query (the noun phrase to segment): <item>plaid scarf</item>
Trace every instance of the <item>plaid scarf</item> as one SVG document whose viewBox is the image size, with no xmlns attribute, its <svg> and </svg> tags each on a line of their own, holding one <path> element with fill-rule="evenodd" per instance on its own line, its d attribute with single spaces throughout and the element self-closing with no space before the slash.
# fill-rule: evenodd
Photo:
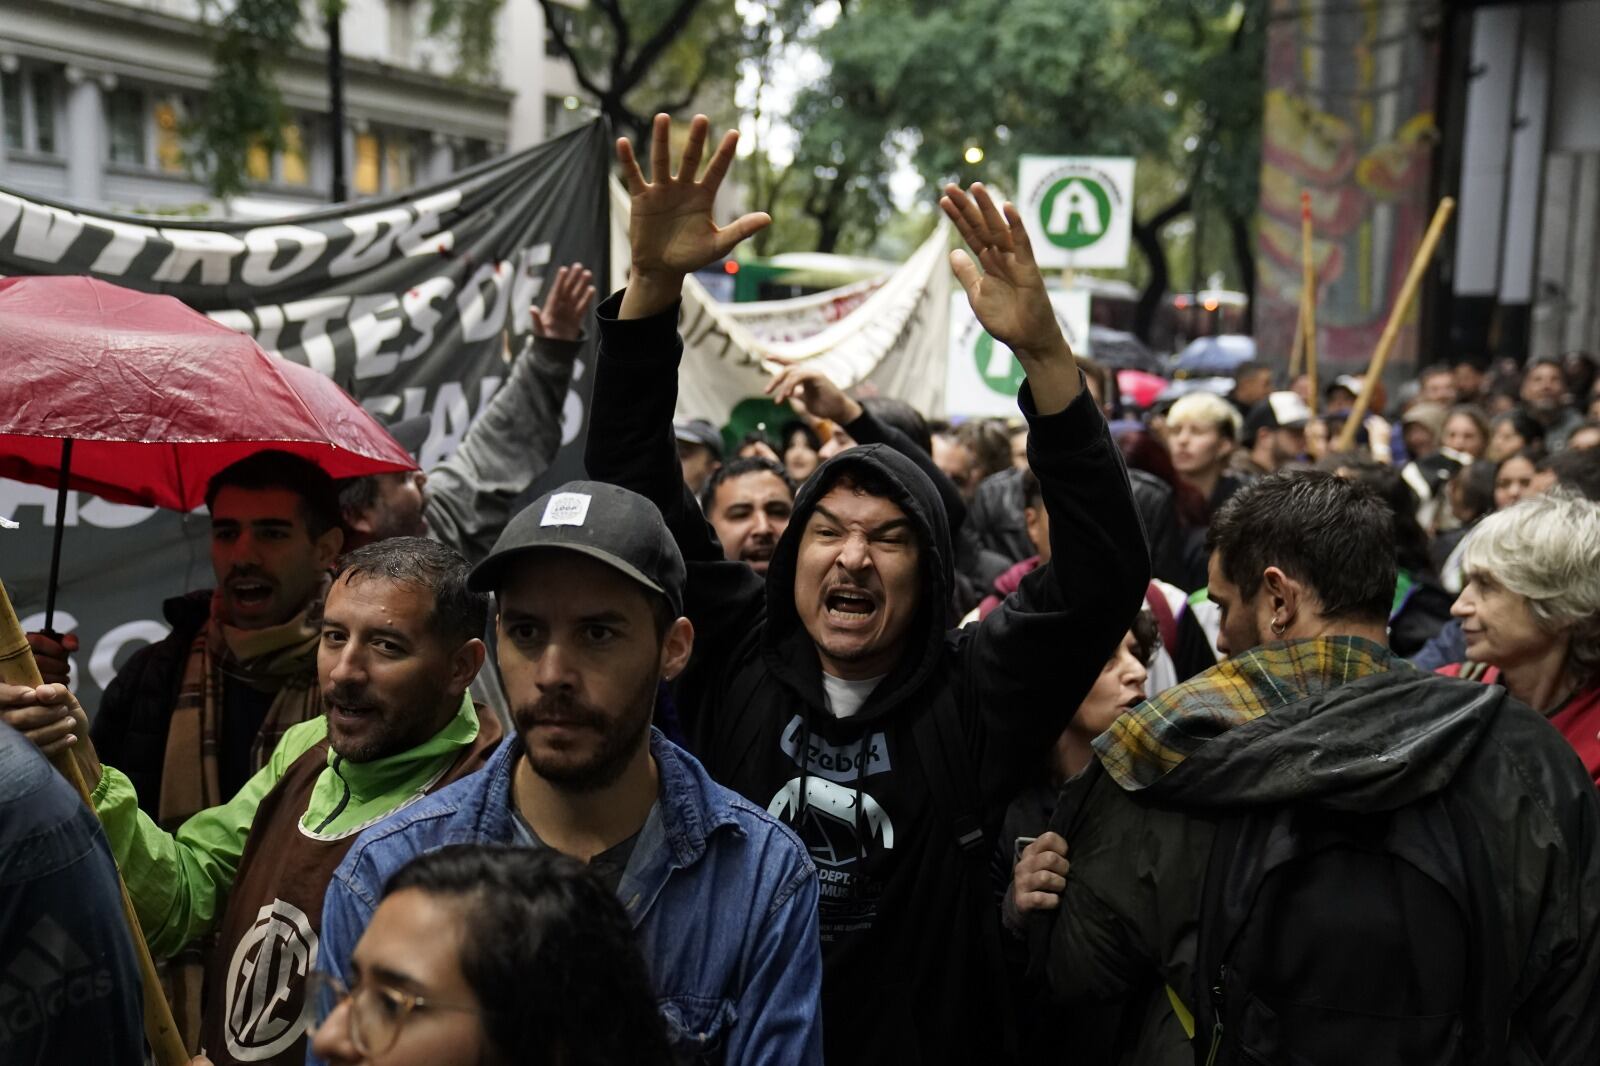
<svg viewBox="0 0 1600 1066">
<path fill-rule="evenodd" d="M 1121 715 L 1106 732 L 1094 739 L 1093 746 L 1107 773 L 1125 790 L 1136 791 L 1155 783 L 1214 737 L 1272 711 L 1364 677 L 1404 666 L 1388 649 L 1359 637 L 1322 637 L 1270 643 L 1227 660 Z"/>
<path fill-rule="evenodd" d="M 251 746 L 251 764 L 255 770 L 264 765 L 287 728 L 321 714 L 320 691 L 315 670 L 318 631 L 305 610 L 282 625 L 256 630 L 242 630 L 223 624 L 218 607 L 219 591 L 213 598 L 209 621 L 192 641 L 169 727 L 157 815 L 161 825 L 172 830 L 193 814 L 228 800 L 219 792 L 218 757 L 222 684 L 241 684 L 276 694 Z"/>
</svg>

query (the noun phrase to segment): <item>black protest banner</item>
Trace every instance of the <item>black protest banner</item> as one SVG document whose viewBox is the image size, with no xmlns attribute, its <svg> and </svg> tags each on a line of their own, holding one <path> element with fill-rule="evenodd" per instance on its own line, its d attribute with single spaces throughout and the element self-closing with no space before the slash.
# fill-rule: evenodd
<svg viewBox="0 0 1600 1066">
<path fill-rule="evenodd" d="M 0 190 L 0 275 L 87 274 L 136 290 L 165 293 L 258 340 L 265 349 L 328 374 L 386 422 L 426 414 L 433 427 L 419 457 L 424 470 L 449 455 L 507 373 L 506 351 L 520 352 L 531 339 L 531 309 L 561 264 L 580 260 L 602 278 L 608 276 L 607 176 L 611 137 L 601 121 L 570 134 L 406 193 L 263 223 L 174 221 L 99 214 Z M 212 584 L 206 517 L 111 504 L 84 493 L 69 493 L 55 628 L 79 636 L 74 686 L 92 711 L 102 690 L 134 650 L 166 634 L 163 599 Z M 42 626 L 56 490 L 0 479 L 0 518 L 20 527 L 0 530 L 0 572 L 26 629 Z M 563 451 L 545 480 L 577 477 L 593 359 L 587 352 L 579 360 L 563 420 Z"/>
</svg>

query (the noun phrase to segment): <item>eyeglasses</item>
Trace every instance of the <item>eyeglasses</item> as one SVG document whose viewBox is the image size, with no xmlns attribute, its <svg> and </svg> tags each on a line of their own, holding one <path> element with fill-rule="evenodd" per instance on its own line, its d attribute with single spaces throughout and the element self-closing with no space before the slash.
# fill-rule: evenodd
<svg viewBox="0 0 1600 1066">
<path fill-rule="evenodd" d="M 482 1013 L 479 1007 L 444 1003 L 376 983 L 358 983 L 352 990 L 338 975 L 314 970 L 308 977 L 307 994 L 315 1008 L 315 1024 L 311 1027 L 310 1036 L 319 1031 L 336 1008 L 348 999 L 350 1006 L 348 1016 L 349 1036 L 357 1052 L 365 1056 L 383 1055 L 393 1048 L 410 1016 L 419 1010 Z"/>
</svg>

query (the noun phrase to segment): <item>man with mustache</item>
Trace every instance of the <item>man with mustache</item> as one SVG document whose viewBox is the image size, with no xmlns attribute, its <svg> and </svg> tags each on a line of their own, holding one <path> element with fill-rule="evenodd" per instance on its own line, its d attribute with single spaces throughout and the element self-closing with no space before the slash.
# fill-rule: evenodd
<svg viewBox="0 0 1600 1066">
<path fill-rule="evenodd" d="M 316 957 L 324 895 L 330 876 L 364 827 L 481 767 L 502 736 L 497 718 L 465 695 L 484 660 L 488 597 L 467 589 L 468 566 L 459 554 L 428 539 L 395 537 L 346 555 L 334 577 L 316 631 L 316 686 L 327 713 L 287 729 L 265 765 L 228 802 L 199 812 L 168 834 L 139 809 L 129 777 L 101 763 L 88 737 L 87 716 L 65 686 L 0 687 L 2 717 L 49 754 L 74 749 L 153 954 L 159 959 L 212 932 L 217 936 L 206 972 L 200 1042 L 212 1062 L 299 1065 L 305 1059 L 305 979 Z"/>
<path fill-rule="evenodd" d="M 637 934 L 673 1047 L 681 1061 L 729 1064 L 821 1063 L 817 873 L 799 840 L 766 812 L 713 782 L 699 763 L 650 724 L 666 713 L 663 682 L 676 678 L 690 657 L 696 633 L 684 615 L 685 565 L 658 512 L 646 499 L 618 487 L 580 480 L 548 493 L 512 520 L 489 556 L 473 572 L 472 587 L 496 593 L 498 660 L 517 728 L 480 772 L 363 833 L 333 877 L 326 896 L 319 968 L 352 983 L 351 955 L 391 875 L 416 855 L 456 842 L 547 847 L 582 860 L 621 899 Z M 728 563 L 753 578 L 747 565 Z"/>
<path fill-rule="evenodd" d="M 787 526 L 793 506 L 794 484 L 780 465 L 764 457 L 738 458 L 720 467 L 711 475 L 701 496 L 702 508 L 716 533 L 726 558 L 745 562 L 758 573 L 764 574 L 779 537 Z"/>
<path fill-rule="evenodd" d="M 199 811 L 227 802 L 264 764 L 287 729 L 321 715 L 316 675 L 317 628 L 308 611 L 327 588 L 327 575 L 343 545 L 336 484 L 313 462 L 285 452 L 264 450 L 230 465 L 211 478 L 205 498 L 210 515 L 210 553 L 216 587 L 167 600 L 163 611 L 172 628 L 167 637 L 134 653 L 103 693 L 91 732 L 97 752 L 128 777 L 141 808 L 165 828 L 174 829 Z"/>
<path fill-rule="evenodd" d="M 648 183 L 625 140 L 617 145 L 631 198 L 631 284 L 596 309 L 601 337 L 585 465 L 593 476 L 644 494 L 659 507 L 690 567 L 686 608 L 702 649 L 672 693 L 689 744 L 716 779 L 793 826 L 822 872 L 819 930 L 824 950 L 823 1002 L 828 1063 L 998 1062 L 1016 1030 L 1008 1023 L 1000 924 L 988 866 L 1005 808 L 1052 746 L 1134 620 L 1149 578 L 1148 555 L 1121 458 L 1060 329 L 1016 208 L 949 186 L 943 204 L 973 253 L 953 252 L 952 265 L 980 322 L 1019 359 L 1026 378 L 1017 402 L 1030 427 L 1027 451 L 1050 519 L 1052 561 L 1024 578 L 1018 591 L 978 625 L 952 632 L 947 608 L 954 578 L 949 516 L 930 477 L 906 456 L 881 444 L 854 448 L 828 459 L 803 486 L 764 579 L 723 559 L 696 505 L 679 484 L 666 436 L 677 394 L 679 296 L 685 275 L 724 256 L 770 220 L 758 213 L 718 227 L 712 214 L 717 189 L 735 156 L 736 133 L 726 134 L 701 179 L 710 123 L 697 116 L 674 175 L 667 115 L 655 118 Z"/>
</svg>

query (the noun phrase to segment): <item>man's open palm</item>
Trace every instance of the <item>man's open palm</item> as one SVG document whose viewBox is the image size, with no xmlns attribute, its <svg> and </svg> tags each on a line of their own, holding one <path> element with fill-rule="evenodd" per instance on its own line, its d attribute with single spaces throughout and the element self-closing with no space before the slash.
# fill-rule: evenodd
<svg viewBox="0 0 1600 1066">
<path fill-rule="evenodd" d="M 1015 350 L 1037 354 L 1059 342 L 1060 331 L 1024 226 L 1014 206 L 1007 202 L 1003 214 L 982 185 L 974 183 L 970 196 L 955 185 L 947 185 L 941 205 L 977 258 L 978 264 L 964 251 L 951 252 L 952 267 L 977 318 L 991 336 Z"/>
<path fill-rule="evenodd" d="M 699 181 L 695 180 L 709 136 L 710 121 L 703 115 L 695 116 L 676 175 L 672 172 L 669 143 L 672 120 L 663 113 L 654 119 L 650 157 L 652 181 L 646 182 L 627 139 L 617 141 L 617 155 L 631 198 L 630 237 L 633 273 L 637 276 L 678 279 L 726 256 L 738 243 L 771 223 L 766 213 L 751 213 L 719 229 L 713 218 L 715 196 L 733 161 L 737 142 L 737 131 L 726 132 Z"/>
</svg>

